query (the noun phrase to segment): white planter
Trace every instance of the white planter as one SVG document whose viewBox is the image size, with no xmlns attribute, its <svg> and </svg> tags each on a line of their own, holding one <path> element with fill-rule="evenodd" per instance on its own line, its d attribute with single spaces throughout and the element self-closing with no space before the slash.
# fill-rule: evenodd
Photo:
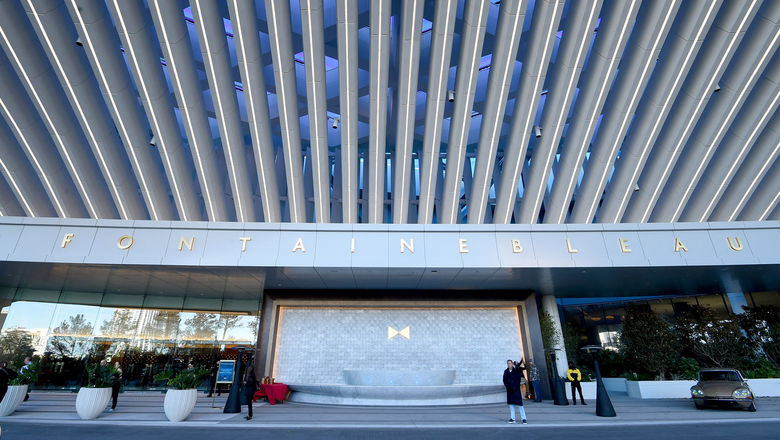
<svg viewBox="0 0 780 440">
<path fill-rule="evenodd" d="M 94 419 L 106 409 L 111 398 L 111 388 L 94 388 L 82 387 L 78 393 L 76 401 L 76 409 L 78 414 L 81 419 L 86 420 Z"/>
<path fill-rule="evenodd" d="M 603 379 L 606 390 L 610 393 L 623 393 L 623 394 L 627 393 L 627 387 L 626 382 L 628 381 L 624 378 L 612 378 L 604 377 Z"/>
<path fill-rule="evenodd" d="M 747 379 L 746 381 L 756 397 L 780 397 L 780 379 L 776 378 L 770 379 Z"/>
<path fill-rule="evenodd" d="M 687 398 L 691 397 L 690 392 L 690 388 L 697 383 L 695 380 L 678 380 L 674 381 L 627 381 L 626 384 L 629 397 L 643 399 L 666 398 Z"/>
<path fill-rule="evenodd" d="M 605 378 L 605 384 L 609 381 L 613 381 L 613 388 L 607 387 L 610 392 L 619 390 L 618 381 L 622 380 L 625 385 L 625 390 L 629 397 L 641 399 L 660 398 L 690 398 L 690 388 L 697 382 L 693 380 L 665 381 L 626 381 L 622 379 L 612 378 Z M 747 381 L 755 396 L 760 397 L 780 397 L 780 379 L 775 378 L 773 379 L 748 379 Z M 583 382 L 583 390 L 586 386 Z"/>
<path fill-rule="evenodd" d="M 177 422 L 185 420 L 190 414 L 196 404 L 197 396 L 197 389 L 181 390 L 177 390 L 169 389 L 166 393 L 164 401 L 164 411 L 168 419 L 173 422 Z"/>
<path fill-rule="evenodd" d="M 602 378 L 603 381 L 608 394 L 612 396 L 618 393 L 627 393 L 626 379 L 620 378 Z M 588 382 L 581 382 L 581 386 L 583 391 L 583 395 L 586 400 L 595 400 L 597 396 L 597 383 L 595 380 Z M 565 387 L 567 397 L 571 398 L 571 386 L 570 382 L 566 382 Z M 579 400 L 579 393 L 577 396 Z"/>
<path fill-rule="evenodd" d="M 642 395 L 638 381 L 626 381 L 626 385 L 627 393 L 629 397 L 634 398 L 641 399 Z"/>
<path fill-rule="evenodd" d="M 0 417 L 4 417 L 13 413 L 19 406 L 23 402 L 28 390 L 28 385 L 15 385 L 7 387 L 8 389 L 0 404 Z"/>
<path fill-rule="evenodd" d="M 597 393 L 597 384 L 596 380 L 591 382 L 581 382 L 581 387 L 583 391 L 583 397 L 587 400 L 595 400 Z M 566 384 L 566 393 L 569 398 L 571 397 L 571 383 L 567 382 Z M 577 393 L 577 398 L 579 403 L 579 393 Z"/>
</svg>

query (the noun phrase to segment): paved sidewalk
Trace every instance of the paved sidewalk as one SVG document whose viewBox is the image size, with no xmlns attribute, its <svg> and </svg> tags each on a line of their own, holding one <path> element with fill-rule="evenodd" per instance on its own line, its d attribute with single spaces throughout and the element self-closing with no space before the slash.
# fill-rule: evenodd
<svg viewBox="0 0 780 440">
<path fill-rule="evenodd" d="M 285 403 L 284 405 L 266 406 L 254 409 L 255 417 L 250 421 L 243 420 L 243 415 L 236 415 L 220 424 L 255 424 L 266 427 L 318 426 L 328 428 L 343 427 L 400 428 L 468 428 L 506 426 L 522 426 L 506 424 L 509 414 L 507 405 L 481 405 L 438 407 L 351 407 Z M 754 413 L 736 410 L 696 410 L 688 399 L 643 400 L 624 398 L 612 399 L 618 416 L 611 419 L 595 416 L 595 401 L 590 401 L 588 406 L 554 406 L 551 401 L 540 403 L 526 402 L 525 407 L 529 424 L 525 427 L 580 426 L 615 425 L 646 425 L 700 422 L 709 423 L 732 422 L 736 420 L 751 421 L 780 421 L 780 399 L 761 399 L 758 403 L 760 410 Z"/>
<path fill-rule="evenodd" d="M 118 400 L 117 410 L 113 413 L 107 410 L 96 419 L 89 421 L 82 421 L 76 412 L 75 407 L 76 393 L 66 392 L 31 392 L 29 400 L 21 405 L 14 414 L 6 417 L 0 417 L 0 422 L 16 422 L 33 421 L 37 423 L 58 422 L 93 422 L 116 423 L 131 422 L 138 423 L 157 422 L 168 423 L 163 408 L 164 394 L 157 392 L 133 392 L 121 393 Z M 206 394 L 199 394 L 196 405 L 188 420 L 194 422 L 215 423 L 229 419 L 235 414 L 223 414 L 222 410 L 226 400 L 226 394 L 213 399 L 215 408 L 212 408 L 212 398 L 206 398 Z"/>
<path fill-rule="evenodd" d="M 222 410 L 226 396 L 215 399 L 213 408 L 211 399 L 200 393 L 195 410 L 186 421 L 175 424 L 167 421 L 163 411 L 163 395 L 158 393 L 121 393 L 116 412 L 105 412 L 95 420 L 81 421 L 75 411 L 75 393 L 58 393 L 32 392 L 29 401 L 23 403 L 13 415 L 0 419 L 0 425 L 7 423 L 125 425 L 185 425 L 207 427 L 241 426 L 251 428 L 451 428 L 509 427 L 520 426 L 507 424 L 508 412 L 506 404 L 421 407 L 371 407 L 339 406 L 287 403 L 270 406 L 264 402 L 255 404 L 253 421 L 245 421 L 245 406 L 242 414 L 224 414 Z M 780 398 L 759 399 L 757 412 L 712 409 L 696 410 L 689 399 L 669 399 L 641 400 L 618 396 L 612 399 L 618 416 L 614 418 L 604 418 L 595 416 L 595 401 L 590 401 L 588 406 L 554 406 L 550 400 L 542 403 L 526 402 L 525 407 L 530 427 L 672 424 L 750 422 L 780 421 Z"/>
<path fill-rule="evenodd" d="M 414 407 L 374 407 L 319 405 L 292 403 L 272 405 L 262 402 L 255 404 L 253 421 L 244 420 L 245 406 L 242 414 L 222 414 L 226 395 L 213 400 L 200 393 L 196 406 L 189 418 L 180 424 L 203 426 L 241 425 L 247 427 L 266 427 L 381 428 L 385 427 L 400 428 L 451 428 L 513 426 L 506 423 L 508 412 L 506 405 L 481 405 Z M 645 425 L 698 422 L 711 423 L 740 421 L 780 421 L 780 398 L 759 399 L 757 412 L 712 409 L 696 411 L 689 399 L 669 399 L 639 400 L 620 396 L 612 399 L 618 416 L 614 418 L 597 417 L 595 401 L 586 406 L 554 406 L 550 400 L 542 403 L 526 402 L 529 426 L 585 426 L 607 424 Z M 13 415 L 0 418 L 0 423 L 73 423 L 153 425 L 169 425 L 163 410 L 163 393 L 124 393 L 120 395 L 116 412 L 105 412 L 95 420 L 81 421 L 75 411 L 76 393 L 61 393 L 33 392 Z"/>
</svg>

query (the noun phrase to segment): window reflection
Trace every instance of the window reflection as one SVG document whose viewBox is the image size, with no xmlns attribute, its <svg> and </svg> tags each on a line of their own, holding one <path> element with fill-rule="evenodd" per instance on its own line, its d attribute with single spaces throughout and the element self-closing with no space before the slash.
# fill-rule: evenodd
<svg viewBox="0 0 780 440">
<path fill-rule="evenodd" d="M 221 314 L 222 324 L 222 336 L 220 339 L 221 344 L 240 345 L 254 345 L 257 338 L 257 333 L 260 319 L 256 316 L 232 314 Z"/>
<path fill-rule="evenodd" d="M 176 356 L 174 360 L 174 368 L 186 368 L 188 364 L 204 367 L 212 365 L 215 361 L 216 338 L 218 329 L 219 314 L 210 312 L 182 312 L 177 343 Z"/>
<path fill-rule="evenodd" d="M 255 345 L 259 318 L 254 315 L 224 312 L 105 307 L 18 301 L 5 308 L 5 317 L 0 334 L 0 361 L 5 360 L 18 369 L 26 355 L 41 363 L 40 378 L 35 388 L 77 388 L 84 380 L 86 364 L 103 359 L 121 363 L 125 389 L 157 389 L 162 387 L 152 379 L 155 374 L 167 368 L 185 368 L 190 363 L 197 367 L 211 368 L 219 359 L 235 359 L 236 351 L 230 349 L 237 345 Z"/>
<path fill-rule="evenodd" d="M 95 357 L 99 355 L 91 342 L 99 307 L 68 304 L 58 304 L 51 322 L 46 345 L 41 361 L 39 380 L 49 387 L 58 388 L 69 388 L 79 386 L 84 378 L 85 366 L 91 357 Z"/>
<path fill-rule="evenodd" d="M 0 336 L 0 360 L 4 360 L 15 366 L 20 365 L 25 356 L 36 355 L 41 356 L 45 350 L 48 339 L 50 325 L 57 305 L 50 303 L 16 302 L 5 308 L 7 313 Z"/>
</svg>

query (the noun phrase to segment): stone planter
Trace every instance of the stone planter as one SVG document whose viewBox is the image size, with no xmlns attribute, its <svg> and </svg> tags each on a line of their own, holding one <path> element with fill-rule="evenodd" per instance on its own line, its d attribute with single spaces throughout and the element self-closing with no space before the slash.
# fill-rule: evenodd
<svg viewBox="0 0 780 440">
<path fill-rule="evenodd" d="M 166 393 L 164 401 L 164 411 L 168 419 L 173 422 L 179 422 L 185 420 L 190 414 L 196 404 L 197 396 L 197 389 L 179 390 L 169 389 Z"/>
<path fill-rule="evenodd" d="M 698 382 L 694 380 L 658 381 L 629 381 L 626 382 L 628 396 L 632 398 L 646 399 L 655 398 L 690 398 L 690 388 Z"/>
<path fill-rule="evenodd" d="M 8 387 L 8 389 L 0 404 L 0 417 L 4 417 L 13 413 L 19 406 L 23 402 L 28 390 L 28 385 L 13 385 Z"/>
<path fill-rule="evenodd" d="M 746 381 L 756 397 L 780 397 L 780 379 L 776 378 L 770 379 L 747 379 Z"/>
<path fill-rule="evenodd" d="M 111 388 L 94 388 L 82 387 L 78 393 L 76 401 L 76 409 L 78 414 L 81 419 L 86 420 L 94 419 L 106 409 L 111 398 Z"/>
</svg>

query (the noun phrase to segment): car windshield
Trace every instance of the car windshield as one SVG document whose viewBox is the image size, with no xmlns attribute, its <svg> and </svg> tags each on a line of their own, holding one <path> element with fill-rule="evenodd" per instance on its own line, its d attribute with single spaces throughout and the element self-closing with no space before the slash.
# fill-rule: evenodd
<svg viewBox="0 0 780 440">
<path fill-rule="evenodd" d="M 739 377 L 735 371 L 701 371 L 700 374 L 700 381 L 740 381 Z"/>
</svg>

